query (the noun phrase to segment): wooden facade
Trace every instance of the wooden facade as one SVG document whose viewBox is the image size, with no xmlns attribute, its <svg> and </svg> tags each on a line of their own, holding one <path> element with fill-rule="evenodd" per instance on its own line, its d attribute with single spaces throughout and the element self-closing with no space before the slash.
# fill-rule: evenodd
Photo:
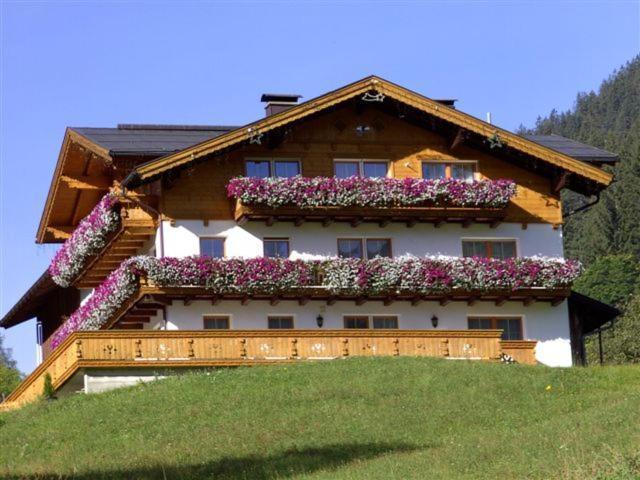
<svg viewBox="0 0 640 480">
<path fill-rule="evenodd" d="M 432 301 L 443 307 L 452 302 L 489 302 L 500 308 L 507 302 L 520 302 L 523 308 L 542 301 L 556 308 L 571 294 L 568 289 L 555 290 L 542 288 L 484 292 L 460 291 L 422 295 L 408 293 L 368 297 L 339 296 L 319 287 L 296 290 L 280 295 L 215 295 L 201 287 L 160 287 L 142 278 L 136 292 L 99 332 L 76 332 L 54 351 L 50 349 L 51 335 L 80 303 L 80 289 L 94 289 L 126 259 L 141 253 L 164 254 L 154 251 L 156 232 L 163 250 L 161 221 L 201 220 L 205 226 L 211 221 L 226 220 L 242 226 L 245 222 L 290 222 L 292 230 L 306 222 L 320 222 L 325 228 L 335 222 L 347 222 L 354 228 L 365 222 L 376 222 L 381 228 L 390 223 L 431 223 L 436 227 L 453 222 L 466 229 L 478 222 L 494 229 L 505 223 L 520 224 L 524 231 L 529 224 L 543 224 L 557 229 L 562 223 L 561 189 L 570 188 L 587 195 L 599 192 L 612 181 L 611 173 L 487 123 L 377 77 L 369 77 L 240 128 L 220 127 L 222 134 L 178 151 L 126 151 L 114 152 L 71 129 L 67 129 L 36 239 L 38 243 L 62 243 L 109 189 L 126 195 L 120 229 L 110 237 L 105 248 L 91 259 L 72 287 L 64 293 L 54 290 L 49 277 L 47 297 L 66 300 L 48 308 L 43 295 L 39 295 L 38 318 L 43 321 L 43 363 L 9 396 L 9 408 L 33 400 L 41 394 L 44 375 L 51 374 L 56 390 L 84 368 L 162 368 L 231 366 L 368 355 L 408 355 L 468 359 L 497 360 L 503 352 L 521 363 L 536 364 L 535 341 L 500 341 L 500 331 L 494 330 L 304 330 L 154 331 L 141 329 L 174 301 L 209 300 L 213 306 L 223 299 L 237 301 L 240 306 L 258 300 L 274 305 L 283 300 L 295 300 L 302 309 L 311 299 L 328 303 L 347 300 L 359 306 L 367 302 L 408 302 L 413 306 Z M 386 160 L 389 178 L 421 178 L 424 162 L 474 162 L 476 179 L 511 179 L 517 184 L 517 193 L 506 208 L 448 208 L 444 207 L 370 208 L 270 208 L 250 206 L 228 198 L 226 190 L 229 179 L 246 174 L 246 160 L 296 159 L 303 177 L 334 176 L 334 160 Z M 30 316 L 21 311 L 20 321 Z"/>
<path fill-rule="evenodd" d="M 245 175 L 245 159 L 275 158 L 300 160 L 301 174 L 306 177 L 334 175 L 334 159 L 376 159 L 389 161 L 391 178 L 422 178 L 422 162 L 437 161 L 476 160 L 478 178 L 495 179 L 509 178 L 516 182 L 519 191 L 506 210 L 504 221 L 520 223 L 547 223 L 558 225 L 562 223 L 560 199 L 549 178 L 464 145 L 451 149 L 449 139 L 420 127 L 405 122 L 373 107 L 367 107 L 357 114 L 352 107 L 344 107 L 290 128 L 279 146 L 257 145 L 243 146 L 227 154 L 216 156 L 176 174 L 177 178 L 164 183 L 161 201 L 161 210 L 168 218 L 213 220 L 234 219 L 234 206 L 226 196 L 226 185 L 232 177 Z M 360 136 L 356 130 L 359 125 L 369 125 L 371 130 Z"/>
</svg>

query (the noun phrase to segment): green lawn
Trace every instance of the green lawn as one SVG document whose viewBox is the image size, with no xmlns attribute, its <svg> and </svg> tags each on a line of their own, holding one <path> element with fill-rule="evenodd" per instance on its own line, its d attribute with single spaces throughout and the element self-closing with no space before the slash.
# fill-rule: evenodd
<svg viewBox="0 0 640 480">
<path fill-rule="evenodd" d="M 340 361 L 213 371 L 208 374 L 190 374 L 123 390 L 38 404 L 0 415 L 0 478 L 151 479 L 415 479 L 610 478 L 623 479 L 640 478 L 640 366 L 561 369 L 409 358 L 365 358 Z"/>
</svg>

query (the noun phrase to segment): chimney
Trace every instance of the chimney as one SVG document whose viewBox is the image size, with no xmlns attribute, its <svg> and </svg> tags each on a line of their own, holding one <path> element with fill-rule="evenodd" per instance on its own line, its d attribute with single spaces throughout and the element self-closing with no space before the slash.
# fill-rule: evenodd
<svg viewBox="0 0 640 480">
<path fill-rule="evenodd" d="M 261 95 L 261 102 L 266 103 L 265 108 L 265 116 L 270 116 L 279 113 L 297 105 L 298 100 L 303 96 L 295 94 L 280 94 L 266 93 Z"/>
</svg>

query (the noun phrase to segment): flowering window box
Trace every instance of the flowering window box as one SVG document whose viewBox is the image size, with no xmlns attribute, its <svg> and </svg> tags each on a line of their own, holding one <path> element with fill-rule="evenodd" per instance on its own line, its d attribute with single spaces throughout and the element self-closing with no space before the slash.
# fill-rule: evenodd
<svg viewBox="0 0 640 480">
<path fill-rule="evenodd" d="M 497 224 L 505 215 L 505 208 L 517 190 L 512 180 L 487 180 L 469 181 L 454 179 L 403 179 L 352 177 L 348 178 L 324 177 L 308 178 L 297 176 L 292 178 L 264 178 L 242 177 L 232 179 L 227 186 L 228 197 L 236 199 L 235 220 L 240 223 L 250 220 L 264 221 L 268 224 L 278 221 L 293 221 L 297 226 L 306 221 L 320 221 L 327 225 L 335 221 L 352 223 L 354 226 L 362 222 L 376 222 L 383 224 L 390 222 L 405 222 L 410 226 L 418 222 L 429 222 L 438 225 L 445 222 L 460 222 L 467 225 L 473 222 Z"/>
<path fill-rule="evenodd" d="M 298 299 L 301 304 L 310 299 L 325 300 L 329 303 L 339 300 L 353 300 L 357 303 L 373 300 L 385 301 L 410 300 L 413 304 L 423 300 L 438 301 L 443 305 L 451 301 L 493 301 L 499 304 L 509 301 L 549 301 L 557 305 L 568 296 L 570 286 L 580 272 L 580 263 L 560 259 L 538 258 L 520 258 L 503 260 L 479 258 L 435 257 L 378 258 L 371 260 L 339 259 L 335 258 L 311 261 L 264 258 L 242 259 L 237 258 L 219 259 L 192 257 L 179 259 L 139 256 L 127 260 L 98 287 L 93 294 L 56 332 L 52 341 L 53 349 L 72 332 L 78 330 L 96 330 L 110 325 L 126 312 L 127 308 L 146 295 L 161 295 L 178 298 L 192 298 L 269 299 L 273 301 Z"/>
<path fill-rule="evenodd" d="M 123 261 L 123 256 L 132 256 L 136 254 L 139 247 L 155 233 L 155 222 L 152 216 L 130 201 L 109 192 L 101 199 L 88 216 L 82 219 L 72 234 L 54 256 L 48 271 L 55 283 L 63 287 L 74 285 L 80 288 L 96 288 L 115 267 L 111 266 L 113 261 Z"/>
</svg>

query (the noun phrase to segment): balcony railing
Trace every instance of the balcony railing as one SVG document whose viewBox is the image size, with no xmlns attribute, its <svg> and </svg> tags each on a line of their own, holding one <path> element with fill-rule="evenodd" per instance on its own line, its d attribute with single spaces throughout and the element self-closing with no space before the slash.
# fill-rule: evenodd
<svg viewBox="0 0 640 480">
<path fill-rule="evenodd" d="M 300 227 L 304 222 L 320 222 L 325 226 L 335 222 L 349 222 L 353 227 L 363 222 L 376 222 L 383 226 L 391 222 L 402 222 L 411 227 L 417 223 L 432 223 L 438 226 L 447 222 L 461 223 L 465 227 L 473 223 L 488 223 L 492 226 L 497 226 L 506 214 L 505 208 L 517 190 L 512 180 L 488 180 L 468 181 L 453 179 L 407 179 L 351 177 L 344 179 L 332 177 L 255 178 L 239 177 L 231 180 L 227 187 L 228 197 L 236 199 L 235 220 L 241 224 L 249 220 L 264 221 L 268 226 L 277 221 L 289 221 Z"/>
<path fill-rule="evenodd" d="M 177 258 L 160 258 L 139 256 L 124 262 L 95 290 L 93 294 L 55 333 L 50 346 L 55 349 L 70 333 L 79 330 L 94 330 L 111 327 L 145 296 L 156 296 L 195 299 L 204 297 L 216 301 L 222 298 L 237 299 L 244 303 L 253 298 L 268 299 L 272 302 L 296 299 L 302 304 L 311 299 L 334 303 L 339 300 L 352 300 L 359 304 L 378 299 L 387 304 L 398 300 L 411 301 L 414 305 L 423 300 L 439 301 L 442 306 L 452 301 L 467 301 L 470 305 L 478 301 L 494 301 L 498 306 L 510 301 L 519 300 L 528 305 L 536 301 L 548 301 L 557 306 L 569 295 L 569 287 L 580 272 L 580 263 L 555 259 L 536 258 L 494 259 L 446 257 L 420 258 L 377 258 L 372 260 L 338 259 L 310 261 L 265 258 L 243 259 L 216 259 L 199 257 Z"/>
<path fill-rule="evenodd" d="M 346 358 L 356 356 L 423 356 L 475 360 L 498 360 L 503 352 L 515 350 L 515 342 L 508 342 L 510 350 L 506 350 L 500 339 L 502 331 L 496 330 L 317 330 L 139 331 L 112 330 L 95 332 L 76 332 L 71 335 L 9 395 L 4 408 L 14 407 L 35 400 L 42 394 L 45 374 L 51 375 L 54 388 L 58 390 L 82 368 L 151 368 L 156 370 L 165 368 L 235 366 Z M 521 342 L 519 353 L 523 363 L 532 363 L 534 342 Z"/>
<path fill-rule="evenodd" d="M 54 282 L 63 287 L 67 287 L 74 284 L 80 288 L 92 288 L 99 285 L 111 271 L 117 268 L 122 261 L 136 254 L 143 245 L 155 232 L 155 221 L 152 215 L 131 199 L 121 197 L 114 193 L 108 193 L 81 222 L 55 255 L 49 267 L 49 271 Z"/>
</svg>

